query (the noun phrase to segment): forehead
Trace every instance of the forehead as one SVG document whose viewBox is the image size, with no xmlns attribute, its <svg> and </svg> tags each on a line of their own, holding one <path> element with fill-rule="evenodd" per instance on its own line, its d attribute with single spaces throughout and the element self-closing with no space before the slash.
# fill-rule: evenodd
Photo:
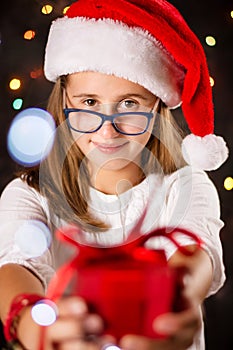
<svg viewBox="0 0 233 350">
<path fill-rule="evenodd" d="M 153 98 L 154 96 L 153 94 L 140 85 L 125 79 L 121 78 L 111 75 L 104 74 L 97 72 L 78 72 L 80 73 L 69 74 L 67 80 L 67 89 L 74 93 L 81 93 L 86 92 L 91 94 L 95 94 L 97 93 L 104 96 L 114 94 L 137 94 L 149 98 Z"/>
</svg>

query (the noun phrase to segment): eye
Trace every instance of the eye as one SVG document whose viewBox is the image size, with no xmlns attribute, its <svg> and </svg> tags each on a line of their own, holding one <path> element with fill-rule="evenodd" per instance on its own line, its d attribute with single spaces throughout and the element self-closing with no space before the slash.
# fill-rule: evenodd
<svg viewBox="0 0 233 350">
<path fill-rule="evenodd" d="M 137 103 L 135 101 L 131 100 L 126 100 L 124 101 L 123 102 L 123 103 L 125 107 L 130 109 L 135 107 L 136 105 L 137 107 Z"/>
<path fill-rule="evenodd" d="M 90 99 L 86 99 L 84 102 L 85 105 L 89 107 L 94 107 L 96 104 L 97 103 L 95 99 L 89 98 Z"/>
<path fill-rule="evenodd" d="M 132 110 L 134 111 L 138 109 L 139 107 L 139 106 L 138 102 L 134 101 L 135 100 L 131 100 L 127 99 L 129 100 L 124 100 L 122 101 L 118 104 L 118 108 L 117 108 L 119 112 L 128 110 Z"/>
</svg>

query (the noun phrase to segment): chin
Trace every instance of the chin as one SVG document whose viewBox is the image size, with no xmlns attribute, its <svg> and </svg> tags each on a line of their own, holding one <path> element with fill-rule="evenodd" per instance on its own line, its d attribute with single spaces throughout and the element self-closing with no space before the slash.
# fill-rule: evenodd
<svg viewBox="0 0 233 350">
<path fill-rule="evenodd" d="M 105 160 L 107 161 L 99 162 L 95 162 L 95 167 L 98 166 L 96 167 L 100 170 L 117 171 L 121 170 L 129 166 L 132 161 L 128 159 L 124 159 L 118 158 L 117 159 Z"/>
</svg>

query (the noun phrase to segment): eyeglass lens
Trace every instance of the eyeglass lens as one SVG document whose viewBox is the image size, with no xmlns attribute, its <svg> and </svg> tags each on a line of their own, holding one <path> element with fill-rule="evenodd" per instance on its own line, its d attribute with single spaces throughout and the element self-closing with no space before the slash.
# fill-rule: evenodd
<svg viewBox="0 0 233 350">
<path fill-rule="evenodd" d="M 117 130 L 124 133 L 131 134 L 138 134 L 143 132 L 147 129 L 148 123 L 148 118 L 144 115 L 139 114 L 135 113 L 136 114 L 122 114 L 113 118 L 113 122 Z M 69 122 L 71 127 L 76 130 L 82 132 L 92 132 L 98 129 L 102 125 L 102 120 L 101 116 L 83 111 L 73 111 L 69 113 Z"/>
</svg>

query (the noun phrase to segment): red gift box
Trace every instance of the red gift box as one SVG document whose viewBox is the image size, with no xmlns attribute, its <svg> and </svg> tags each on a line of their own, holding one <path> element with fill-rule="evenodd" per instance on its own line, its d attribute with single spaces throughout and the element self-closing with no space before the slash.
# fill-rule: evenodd
<svg viewBox="0 0 233 350">
<path fill-rule="evenodd" d="M 145 248 L 145 242 L 149 239 L 156 236 L 163 236 L 171 240 L 181 252 L 187 255 L 193 254 L 188 250 L 179 245 L 175 238 L 177 232 L 192 238 L 199 248 L 201 244 L 199 238 L 186 230 L 178 228 L 174 229 L 162 228 L 141 236 L 121 246 L 106 248 L 87 246 L 79 243 L 75 240 L 81 232 L 78 228 L 72 226 L 57 231 L 58 238 L 74 245 L 79 249 L 77 255 L 58 270 L 56 277 L 51 281 L 47 297 L 55 300 L 63 294 L 66 288 L 72 280 L 72 294 L 79 295 L 86 300 L 91 312 L 97 312 L 105 322 L 105 334 L 111 334 L 119 340 L 124 334 L 135 334 L 154 338 L 163 337 L 153 330 L 153 322 L 156 317 L 164 313 L 174 311 L 182 306 L 180 291 L 183 270 L 169 267 L 163 250 L 153 250 Z"/>
<path fill-rule="evenodd" d="M 86 300 L 91 310 L 100 314 L 105 321 L 105 333 L 114 335 L 118 339 L 127 333 L 134 334 L 139 334 L 154 338 L 158 336 L 153 330 L 152 325 L 154 318 L 158 315 L 172 310 L 177 292 L 177 271 L 168 268 L 166 262 L 163 252 L 155 252 L 152 260 L 146 260 L 146 256 L 140 257 L 115 256 L 107 261 L 94 261 L 86 266 L 79 267 L 77 274 L 78 274 L 75 292 Z"/>
</svg>

